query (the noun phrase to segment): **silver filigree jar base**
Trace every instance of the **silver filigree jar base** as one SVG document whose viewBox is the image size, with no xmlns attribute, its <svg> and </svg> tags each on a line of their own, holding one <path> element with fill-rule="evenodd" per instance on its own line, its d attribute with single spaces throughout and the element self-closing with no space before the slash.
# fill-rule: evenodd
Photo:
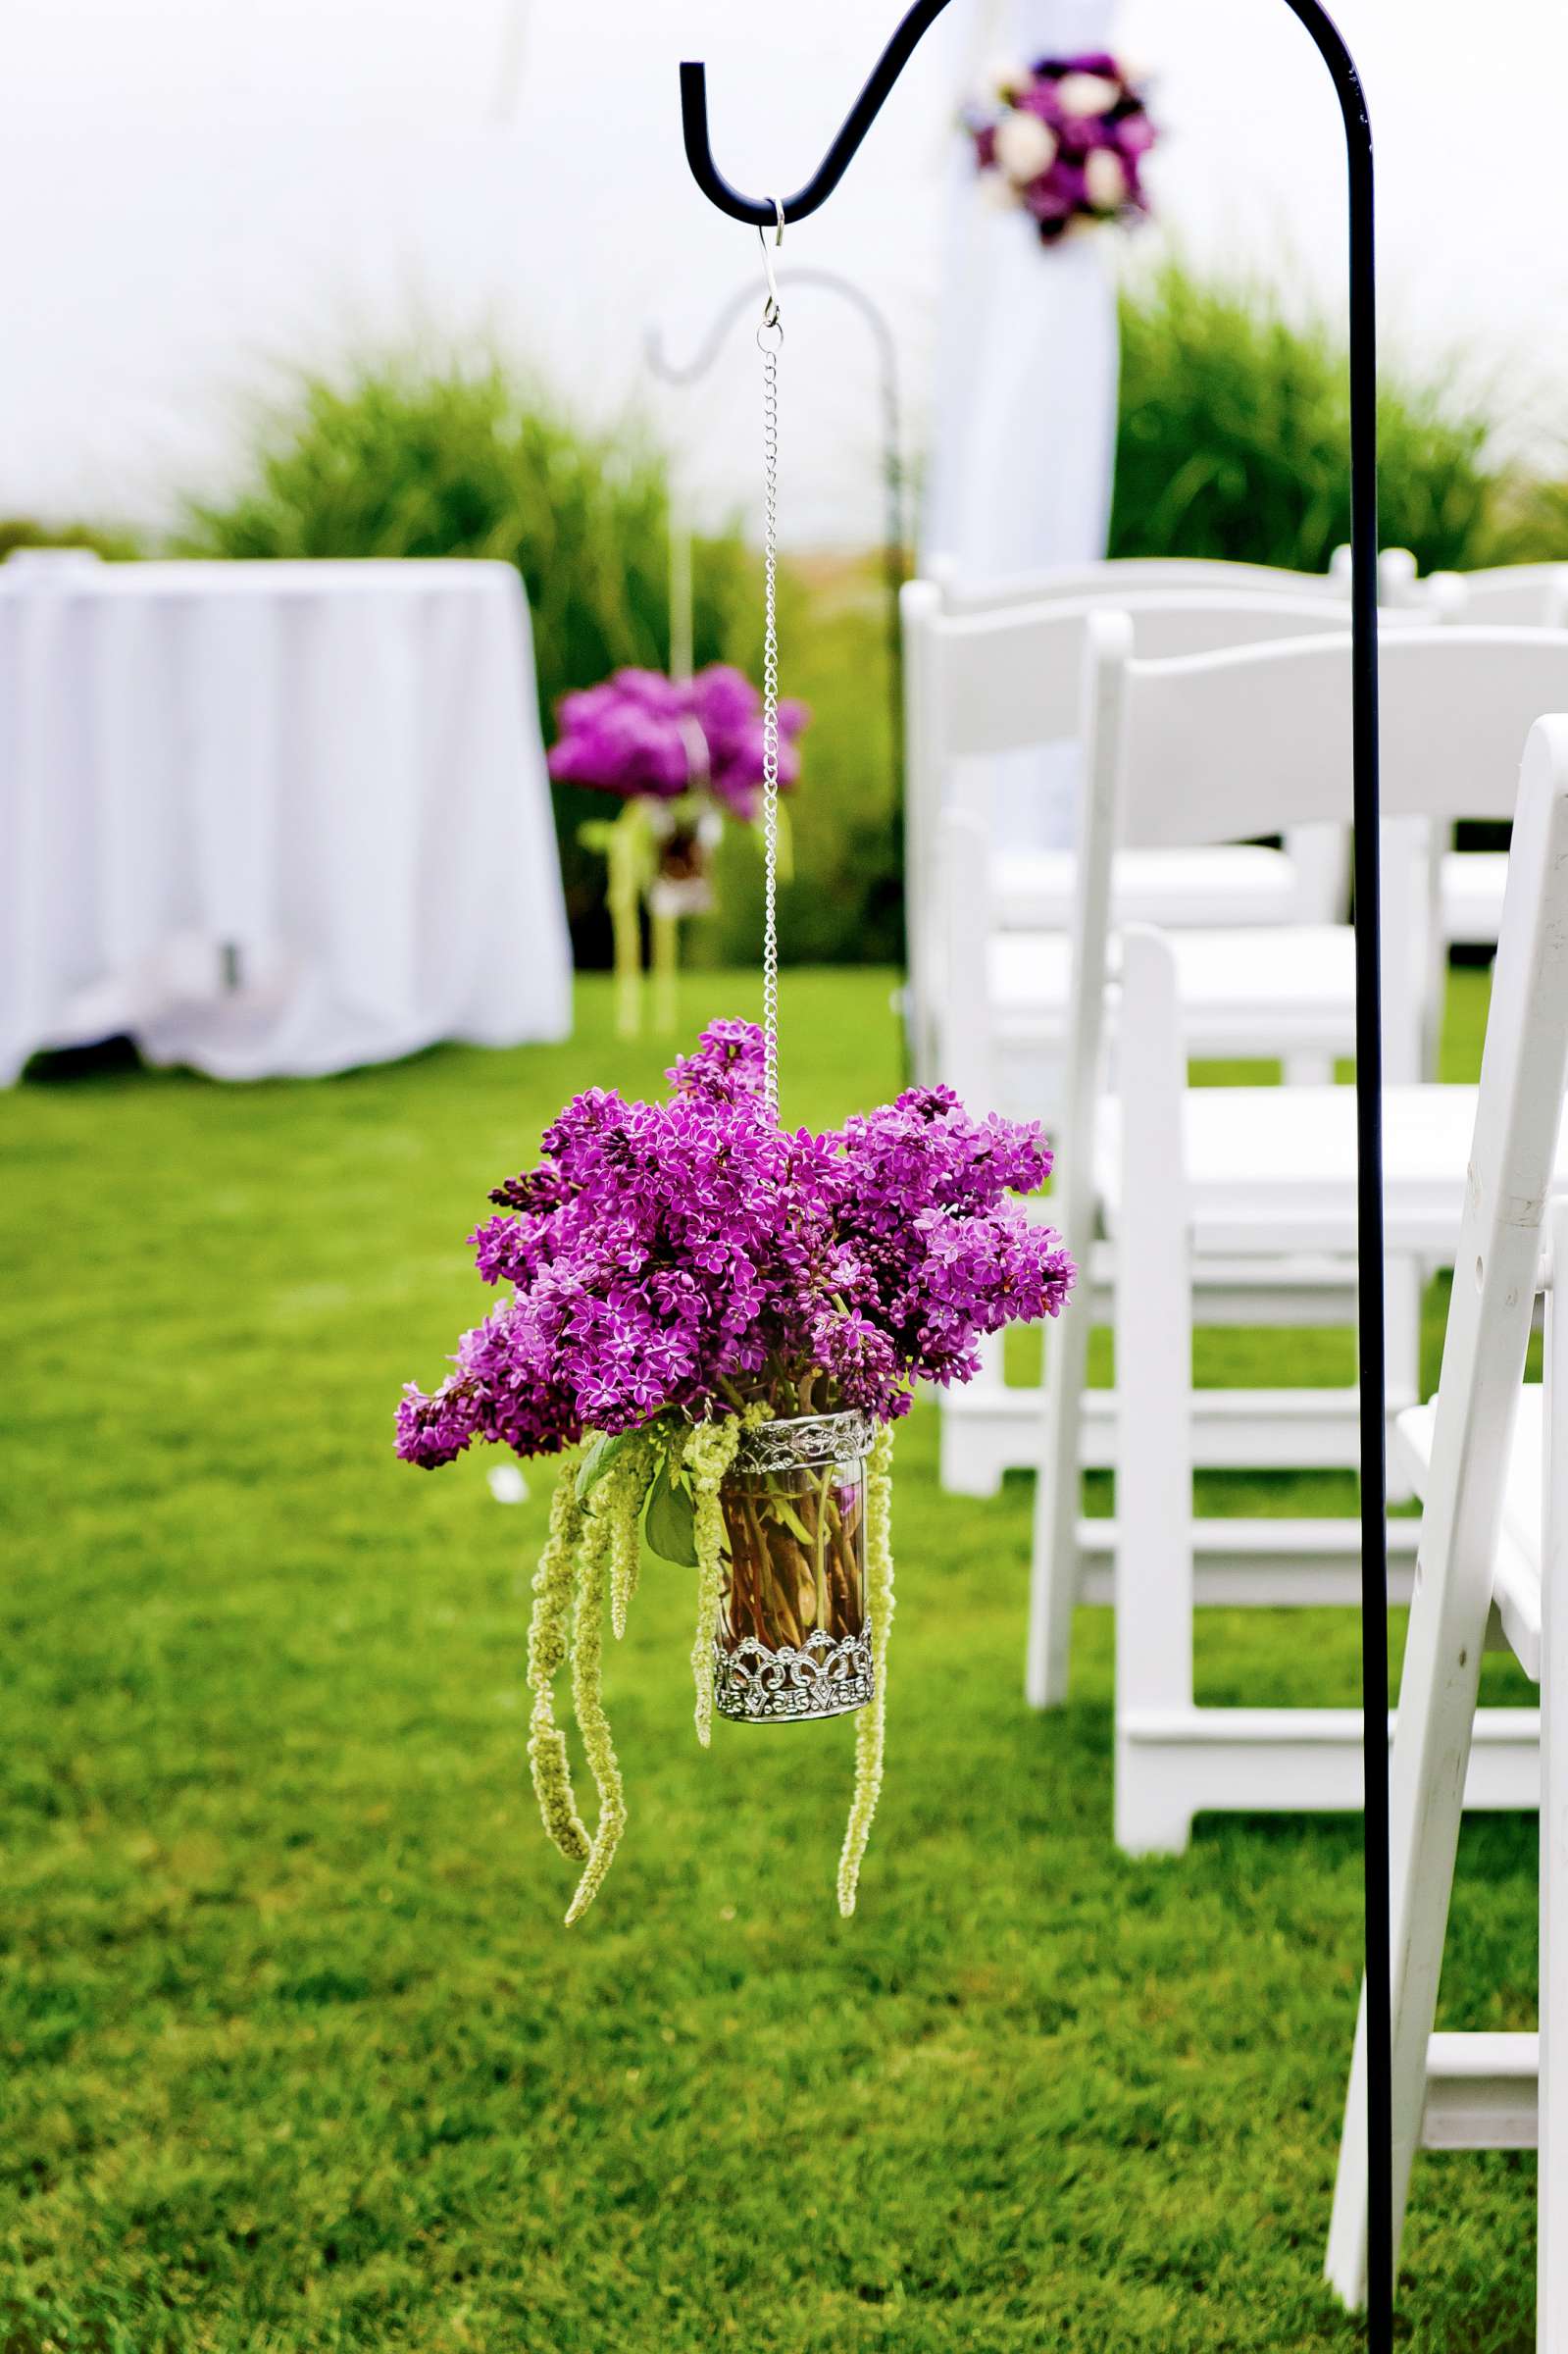
<svg viewBox="0 0 1568 2354">
<path fill-rule="evenodd" d="M 720 1714 L 741 1721 L 784 1721 L 835 1715 L 859 1709 L 874 1697 L 875 1677 L 865 1600 L 865 1464 L 876 1427 L 864 1414 L 849 1412 L 766 1422 L 745 1433 L 720 1494 L 730 1552 L 715 1649 L 715 1704 Z"/>
</svg>

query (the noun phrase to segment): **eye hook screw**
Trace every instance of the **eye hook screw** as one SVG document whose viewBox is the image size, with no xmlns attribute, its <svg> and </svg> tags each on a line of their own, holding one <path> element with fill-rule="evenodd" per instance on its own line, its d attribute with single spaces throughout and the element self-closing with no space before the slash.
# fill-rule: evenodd
<svg viewBox="0 0 1568 2354">
<path fill-rule="evenodd" d="M 774 259 L 774 253 L 782 244 L 784 226 L 784 209 L 780 199 L 774 196 L 771 200 L 776 214 L 776 227 L 771 249 L 765 228 L 758 226 L 759 241 L 761 245 L 767 285 L 767 296 L 762 323 L 763 329 L 772 329 L 780 325 L 780 308 Z"/>
</svg>

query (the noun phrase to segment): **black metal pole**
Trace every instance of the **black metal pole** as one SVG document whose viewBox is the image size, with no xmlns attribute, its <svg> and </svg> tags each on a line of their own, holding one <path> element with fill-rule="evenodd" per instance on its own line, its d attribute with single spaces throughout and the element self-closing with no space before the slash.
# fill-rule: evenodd
<svg viewBox="0 0 1568 2354">
<path fill-rule="evenodd" d="M 1378 498 L 1374 170 L 1370 121 L 1357 70 L 1344 40 L 1319 0 L 1285 0 L 1315 42 L 1338 92 L 1348 153 L 1358 1309 L 1361 1503 L 1365 1963 L 1367 1979 L 1368 2342 L 1370 2354 L 1391 2354 L 1393 2310 L 1389 1888 L 1388 1678 L 1389 1680 L 1378 742 Z M 898 26 L 813 178 L 780 207 L 773 198 L 748 198 L 726 181 L 712 159 L 707 116 L 705 67 L 683 62 L 680 80 L 685 153 L 697 184 L 732 219 L 769 228 L 813 213 L 833 192 L 927 28 L 947 0 L 916 0 Z"/>
<path fill-rule="evenodd" d="M 1389 1661 L 1387 1553 L 1386 1372 L 1383 1165 L 1378 684 L 1377 637 L 1378 566 L 1376 284 L 1374 153 L 1368 111 L 1357 69 L 1343 39 L 1317 0 L 1286 0 L 1315 41 L 1334 81 L 1343 119 L 1348 164 L 1351 545 L 1356 1029 L 1359 1417 L 1362 1541 L 1362 1670 L 1368 2185 L 1367 2341 L 1371 2354 L 1390 2354 L 1394 2291 L 1391 2158 L 1391 1966 L 1390 1920 Z"/>
</svg>

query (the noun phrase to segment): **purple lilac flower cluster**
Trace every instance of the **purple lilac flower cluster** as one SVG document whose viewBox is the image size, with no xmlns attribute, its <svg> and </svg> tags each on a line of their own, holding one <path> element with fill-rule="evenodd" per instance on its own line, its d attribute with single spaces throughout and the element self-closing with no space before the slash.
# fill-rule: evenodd
<svg viewBox="0 0 1568 2354">
<path fill-rule="evenodd" d="M 706 791 L 739 819 L 752 823 L 758 812 L 763 771 L 762 700 L 755 687 L 733 665 L 713 664 L 683 683 L 648 670 L 625 668 L 597 687 L 564 696 L 559 707 L 560 735 L 548 757 L 552 777 L 626 798 L 673 799 L 693 791 Z M 797 739 L 810 717 L 804 704 L 785 699 L 779 707 L 780 786 L 787 791 L 799 778 Z"/>
<path fill-rule="evenodd" d="M 1042 242 L 1052 243 L 1081 224 L 1133 219 L 1149 209 L 1141 179 L 1142 161 L 1158 137 L 1138 89 L 1109 52 L 1091 52 L 1065 58 L 1044 58 L 1026 71 L 1001 72 L 993 85 L 993 102 L 974 110 L 967 119 L 985 184 L 1001 204 L 1022 206 L 1035 219 Z"/>
<path fill-rule="evenodd" d="M 573 1100 L 543 1136 L 541 1165 L 496 1189 L 497 1211 L 470 1237 L 482 1279 L 514 1290 L 459 1346 L 452 1372 L 431 1397 L 410 1385 L 398 1412 L 397 1453 L 428 1468 L 451 1460 L 477 1439 L 499 1441 L 524 1456 L 556 1452 L 590 1429 L 622 1432 L 671 1412 L 695 1421 L 738 1411 L 760 1399 L 781 1414 L 854 1407 L 886 1420 L 907 1412 L 915 1381 L 964 1382 L 978 1370 L 980 1337 L 1062 1309 L 1076 1273 L 1059 1237 L 1012 1198 L 1041 1185 L 1052 1158 L 1038 1126 L 969 1117 L 950 1089 L 924 1086 L 827 1134 L 783 1131 L 765 1099 L 765 1042 L 754 1024 L 716 1022 L 671 1070 L 672 1100 L 650 1104 L 593 1088 Z"/>
</svg>

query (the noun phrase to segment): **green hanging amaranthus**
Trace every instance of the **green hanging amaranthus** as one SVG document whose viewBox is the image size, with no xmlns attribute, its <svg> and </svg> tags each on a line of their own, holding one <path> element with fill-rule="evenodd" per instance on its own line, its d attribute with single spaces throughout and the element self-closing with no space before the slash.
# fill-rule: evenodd
<svg viewBox="0 0 1568 2354">
<path fill-rule="evenodd" d="M 727 1539 L 720 1493 L 745 1431 L 768 1419 L 768 1407 L 755 1404 L 743 1414 L 690 1426 L 657 1424 L 641 1431 L 595 1439 L 562 1454 L 547 1537 L 532 1583 L 533 1602 L 529 1640 L 529 1682 L 532 1697 L 529 1753 L 531 1777 L 546 1834 L 563 1855 L 583 1867 L 565 1919 L 568 1926 L 581 1919 L 602 1885 L 627 1822 L 624 1787 L 602 1696 L 602 1638 L 606 1605 L 618 1640 L 635 1592 L 644 1537 L 651 1551 L 697 1571 L 697 1622 L 692 1654 L 697 1737 L 705 1748 L 712 1737 L 714 1642 L 725 1589 Z M 857 1727 L 855 1784 L 837 1878 L 838 1910 L 850 1917 L 883 1777 L 886 1653 L 894 1603 L 890 1520 L 892 1429 L 885 1425 L 878 1436 L 869 1466 L 866 1510 L 868 1593 L 877 1673 L 875 1699 L 861 1712 Z M 598 1801 L 597 1824 L 590 1835 L 574 1793 L 566 1737 L 554 1714 L 554 1684 L 568 1665 L 578 1729 Z"/>
<path fill-rule="evenodd" d="M 866 1547 L 867 1608 L 871 1624 L 875 1681 L 874 1697 L 857 1718 L 855 1787 L 837 1876 L 839 1913 L 847 1919 L 855 1911 L 859 1874 L 880 1795 L 884 1771 L 887 1653 L 894 1607 L 891 1509 L 892 1425 L 884 1425 L 879 1431 L 868 1465 Z"/>
</svg>

